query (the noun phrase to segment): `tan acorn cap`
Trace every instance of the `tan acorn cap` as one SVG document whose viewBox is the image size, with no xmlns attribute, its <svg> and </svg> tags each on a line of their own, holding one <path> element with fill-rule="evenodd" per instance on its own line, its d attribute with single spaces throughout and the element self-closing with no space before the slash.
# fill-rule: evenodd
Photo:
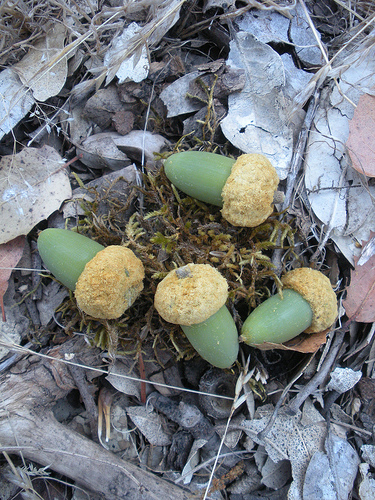
<svg viewBox="0 0 375 500">
<path fill-rule="evenodd" d="M 228 295 L 228 287 L 226 279 L 214 268 L 207 264 L 188 264 L 172 271 L 158 284 L 155 295 L 154 300 L 155 308 L 163 319 L 168 322 L 185 326 L 201 323 L 217 312 L 226 302 Z"/>
<path fill-rule="evenodd" d="M 300 268 L 287 272 L 281 279 L 284 287 L 292 289 L 299 293 L 310 305 L 313 312 L 313 317 L 312 322 L 309 328 L 304 331 L 307 333 L 314 333 L 323 331 L 331 326 L 335 321 L 338 315 L 337 300 L 336 295 L 332 288 L 331 284 L 328 278 L 319 271 L 308 268 Z"/>
<path fill-rule="evenodd" d="M 120 246 L 109 246 L 97 253 L 94 258 L 87 263 L 76 284 L 75 294 L 78 306 L 89 315 L 96 318 L 107 319 L 112 319 L 119 318 L 133 303 L 139 295 L 143 288 L 144 270 L 142 262 L 135 255 L 130 249 Z"/>
<path fill-rule="evenodd" d="M 273 204 L 274 194 L 278 186 L 279 180 L 276 170 L 265 156 L 261 154 L 246 154 L 239 156 L 234 165 L 222 191 L 223 206 L 222 213 L 223 217 L 234 226 L 249 227 L 256 227 L 266 220 L 273 210 Z"/>
</svg>

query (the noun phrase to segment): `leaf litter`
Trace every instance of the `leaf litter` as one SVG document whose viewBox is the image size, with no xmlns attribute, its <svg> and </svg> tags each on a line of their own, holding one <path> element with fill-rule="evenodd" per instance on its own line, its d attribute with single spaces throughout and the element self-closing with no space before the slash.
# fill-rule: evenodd
<svg viewBox="0 0 375 500">
<path fill-rule="evenodd" d="M 196 397 L 200 379 L 208 367 L 195 357 L 176 328 L 165 334 L 166 325 L 157 324 L 151 308 L 139 308 L 143 323 L 126 317 L 117 324 L 102 324 L 84 319 L 69 296 L 55 313 L 56 302 L 50 301 L 49 343 L 68 334 L 83 335 L 87 342 L 101 347 L 110 366 L 116 358 L 131 361 L 117 373 L 112 369 L 106 383 L 130 377 L 130 384 L 112 384 L 130 399 L 110 400 L 109 407 L 125 425 L 122 432 L 134 434 L 120 450 L 133 459 L 138 445 L 145 447 L 141 457 L 167 478 L 173 465 L 178 447 L 176 421 L 184 435 L 194 436 L 189 459 L 173 477 L 206 498 L 236 498 L 236 486 L 247 484 L 246 494 L 259 489 L 259 481 L 251 482 L 248 476 L 256 470 L 266 491 L 276 490 L 290 498 L 348 498 L 354 488 L 362 500 L 369 497 L 374 480 L 369 469 L 359 465 L 360 451 L 373 444 L 362 425 L 365 420 L 365 406 L 354 406 L 360 375 L 373 376 L 365 362 L 373 356 L 372 340 L 374 267 L 372 254 L 363 252 L 374 233 L 372 172 L 361 167 L 372 163 L 369 129 L 373 115 L 363 112 L 373 100 L 373 40 L 369 29 L 374 14 L 367 2 L 359 3 L 354 11 L 338 1 L 328 7 L 321 2 L 250 2 L 236 10 L 235 2 L 205 2 L 202 12 L 191 10 L 190 2 L 147 2 L 143 4 L 106 2 L 101 13 L 96 3 L 62 2 L 63 17 L 34 39 L 30 38 L 29 52 L 21 57 L 16 45 L 4 53 L 5 68 L 0 76 L 3 111 L 1 127 L 5 154 L 2 161 L 2 244 L 24 234 L 33 242 L 40 227 L 77 227 L 107 245 L 126 241 L 148 258 L 149 286 L 166 270 L 164 262 L 196 259 L 190 240 L 185 241 L 179 255 L 185 211 L 195 225 L 202 212 L 209 218 L 196 246 L 213 245 L 210 263 L 221 266 L 232 261 L 232 305 L 239 321 L 244 311 L 243 269 L 236 273 L 235 247 L 221 241 L 220 222 L 205 206 L 195 205 L 168 190 L 157 174 L 167 150 L 206 149 L 236 156 L 242 152 L 263 152 L 274 162 L 285 189 L 289 184 L 291 164 L 298 166 L 293 178 L 293 197 L 283 216 L 289 226 L 288 246 L 282 246 L 284 268 L 302 264 L 322 268 L 336 287 L 343 306 L 336 336 L 328 331 L 307 346 L 270 346 L 270 351 L 243 348 L 243 357 L 232 373 L 239 379 L 230 416 L 214 431 L 212 416 L 204 414 Z M 89 183 L 111 170 L 122 169 L 131 163 L 140 170 L 126 190 L 128 202 L 109 197 L 99 213 L 97 207 L 105 193 Z M 31 313 L 30 286 L 17 269 L 10 277 L 10 294 L 18 298 L 20 311 Z M 266 272 L 246 290 L 254 304 L 271 291 L 270 276 Z M 301 159 L 295 155 L 303 143 L 306 104 L 312 94 L 318 103 Z M 89 195 L 81 199 L 79 210 L 59 210 L 77 185 L 87 185 Z M 143 404 L 143 384 L 165 397 L 158 413 Z M 47 134 L 38 149 L 27 147 L 29 136 L 45 119 Z M 338 348 L 329 384 L 319 376 L 323 365 Z M 343 421 L 329 424 L 333 398 L 339 398 Z M 88 100 L 111 85 L 115 106 L 107 108 L 108 100 Z M 45 1 L 30 20 L 30 28 L 38 30 L 37 23 Z M 5 1 L 0 11 L 5 20 L 15 6 Z M 262 265 L 270 259 L 275 243 L 262 251 Z M 211 37 L 216 29 L 226 31 L 227 43 Z M 293 401 L 291 389 L 303 394 L 303 408 Z M 224 78 L 236 73 L 236 85 L 225 89 Z M 201 424 L 202 428 L 183 418 L 182 409 Z M 357 336 L 335 344 L 356 327 Z M 175 389 L 161 392 L 160 379 Z M 9 316 L 7 327 L 24 323 Z M 370 454 L 361 453 L 361 460 L 372 464 Z M 244 355 L 250 355 L 251 371 L 247 371 Z M 55 114 L 54 122 L 48 122 L 49 105 Z M 12 341 L 17 344 L 25 338 L 24 332 Z M 156 253 L 148 254 L 150 237 Z M 252 234 L 249 238 L 270 237 L 264 227 L 265 236 Z M 65 155 L 73 162 L 66 169 Z M 334 25 L 346 22 L 344 31 Z M 271 231 L 281 231 L 275 221 Z M 174 353 L 164 360 L 162 352 Z M 81 54 L 90 46 L 88 57 Z M 178 400 L 180 415 L 175 413 Z"/>
</svg>

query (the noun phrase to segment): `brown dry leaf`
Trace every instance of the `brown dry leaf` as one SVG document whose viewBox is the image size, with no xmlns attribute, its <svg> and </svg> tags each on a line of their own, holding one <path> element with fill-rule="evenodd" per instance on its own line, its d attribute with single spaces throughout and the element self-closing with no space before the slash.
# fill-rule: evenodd
<svg viewBox="0 0 375 500">
<path fill-rule="evenodd" d="M 8 287 L 8 281 L 13 269 L 19 261 L 23 253 L 25 242 L 25 236 L 19 236 L 12 240 L 7 243 L 0 245 L 0 305 L 2 312 L 2 317 L 3 321 L 6 321 L 5 312 L 3 302 L 3 298 L 6 291 Z"/>
<path fill-rule="evenodd" d="M 56 23 L 43 40 L 35 44 L 35 45 L 21 61 L 13 66 L 13 68 L 19 76 L 23 84 L 32 90 L 34 98 L 40 101 L 46 101 L 50 97 L 57 95 L 65 84 L 67 73 L 67 60 L 66 56 L 63 52 L 66 33 L 66 28 L 61 24 Z"/>
<path fill-rule="evenodd" d="M 375 322 L 375 255 L 374 255 L 363 264 L 365 265 L 358 265 L 358 257 L 355 261 L 355 268 L 351 272 L 351 280 L 350 285 L 347 290 L 347 295 L 343 303 L 348 318 L 359 322 L 370 323 Z"/>
<path fill-rule="evenodd" d="M 261 350 L 270 350 L 274 349 L 283 350 L 294 351 L 304 353 L 315 353 L 322 345 L 326 343 L 326 336 L 329 330 L 325 330 L 325 331 L 307 335 L 303 334 L 300 335 L 283 344 L 272 343 L 268 342 L 254 346 Z"/>
<path fill-rule="evenodd" d="M 64 167 L 64 161 L 56 151 L 51 146 L 44 146 L 40 149 L 32 148 L 24 148 L 19 154 L 4 156 L 0 161 L 0 194 L 1 198 L 0 207 L 0 244 L 8 242 L 18 236 L 27 234 L 37 223 L 46 218 L 53 212 L 58 209 L 63 201 L 71 197 L 71 186 Z"/>
<path fill-rule="evenodd" d="M 373 138 L 373 134 L 375 129 L 375 97 L 365 93 L 359 100 L 352 119 L 349 124 L 349 137 L 346 144 L 348 148 L 350 157 L 352 161 L 352 165 L 355 170 L 370 177 L 375 177 L 375 150 Z"/>
</svg>

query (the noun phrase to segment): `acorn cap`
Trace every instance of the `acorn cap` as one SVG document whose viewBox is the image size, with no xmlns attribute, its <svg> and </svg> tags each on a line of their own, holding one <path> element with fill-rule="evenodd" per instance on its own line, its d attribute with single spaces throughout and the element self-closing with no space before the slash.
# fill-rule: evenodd
<svg viewBox="0 0 375 500">
<path fill-rule="evenodd" d="M 234 226 L 249 227 L 255 227 L 264 222 L 273 210 L 273 204 L 274 194 L 278 186 L 279 180 L 276 170 L 265 156 L 260 154 L 246 154 L 239 156 L 234 165 L 222 191 L 223 206 L 222 213 L 223 217 Z"/>
<path fill-rule="evenodd" d="M 281 279 L 284 287 L 292 289 L 299 293 L 309 304 L 313 312 L 313 317 L 311 325 L 304 332 L 311 333 L 322 332 L 331 326 L 335 321 L 338 314 L 336 293 L 333 290 L 329 279 L 319 271 L 308 268 L 300 268 L 287 272 Z"/>
<path fill-rule="evenodd" d="M 143 289 L 144 270 L 142 262 L 135 255 L 130 249 L 120 246 L 109 246 L 99 252 L 87 263 L 76 284 L 75 294 L 78 306 L 89 315 L 96 318 L 107 319 L 112 319 L 119 318 L 133 303 Z"/>
<path fill-rule="evenodd" d="M 154 300 L 155 307 L 162 318 L 168 322 L 184 326 L 188 326 L 200 323 L 208 319 L 220 309 L 226 302 L 228 295 L 228 287 L 226 279 L 214 268 L 207 264 L 188 264 L 172 271 L 158 284 L 155 295 Z"/>
</svg>

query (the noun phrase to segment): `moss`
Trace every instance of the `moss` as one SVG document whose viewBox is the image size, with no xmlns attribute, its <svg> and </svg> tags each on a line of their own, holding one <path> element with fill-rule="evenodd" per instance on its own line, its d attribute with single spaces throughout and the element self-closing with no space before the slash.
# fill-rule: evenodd
<svg viewBox="0 0 375 500">
<path fill-rule="evenodd" d="M 172 350 L 178 357 L 191 358 L 194 352 L 178 327 L 167 326 L 154 310 L 153 301 L 157 284 L 173 269 L 190 263 L 209 264 L 215 267 L 227 281 L 229 286 L 229 298 L 233 311 L 242 311 L 235 317 L 246 316 L 249 311 L 270 295 L 274 283 L 279 288 L 280 284 L 271 261 L 272 251 L 280 246 L 284 254 L 284 261 L 288 262 L 288 255 L 293 256 L 294 240 L 294 230 L 288 223 L 278 219 L 280 214 L 274 214 L 257 228 L 238 228 L 233 226 L 222 217 L 219 209 L 195 200 L 177 191 L 170 183 L 162 169 L 156 173 L 144 174 L 142 187 L 134 189 L 126 206 L 127 211 L 133 202 L 138 208 L 127 221 L 115 210 L 103 216 L 98 216 L 94 210 L 100 200 L 95 199 L 95 204 L 86 204 L 86 217 L 80 221 L 79 230 L 105 245 L 121 244 L 131 249 L 142 262 L 145 269 L 144 289 L 141 297 L 118 320 L 94 321 L 80 313 L 72 299 L 64 308 L 64 313 L 68 332 L 78 329 L 84 332 L 93 343 L 114 353 L 136 353 L 147 346 L 154 349 L 156 358 L 158 349 Z M 139 208 L 140 201 L 144 209 Z M 113 200 L 114 208 L 117 202 Z"/>
</svg>

